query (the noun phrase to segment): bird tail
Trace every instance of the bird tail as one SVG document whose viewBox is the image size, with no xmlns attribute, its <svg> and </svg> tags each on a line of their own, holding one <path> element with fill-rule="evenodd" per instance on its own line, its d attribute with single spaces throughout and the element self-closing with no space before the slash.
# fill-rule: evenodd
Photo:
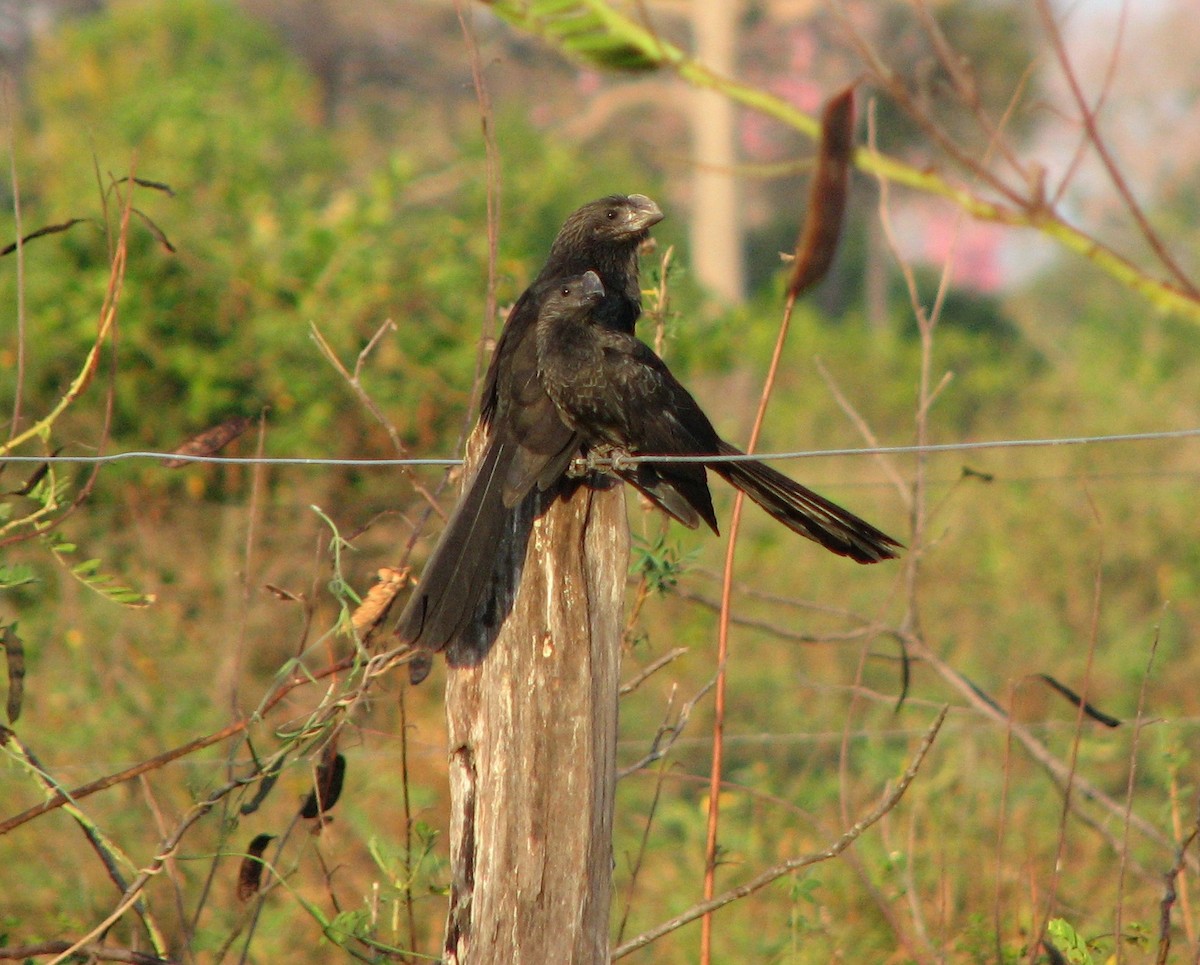
<svg viewBox="0 0 1200 965">
<path fill-rule="evenodd" d="M 475 612 L 483 594 L 490 584 L 497 546 L 514 511 L 505 505 L 503 497 L 504 480 L 513 456 L 513 447 L 493 439 L 486 451 L 477 472 L 464 491 L 426 565 L 420 582 L 410 597 L 398 621 L 395 632 L 400 640 L 427 651 L 441 651 L 461 632 Z"/>
<path fill-rule="evenodd" d="M 902 545 L 865 521 L 757 460 L 749 461 L 712 463 L 709 467 L 753 500 L 773 517 L 797 533 L 815 541 L 836 554 L 849 557 L 859 563 L 868 564 L 896 557 Z M 720 455 L 745 455 L 740 450 L 722 441 L 717 448 Z"/>
</svg>

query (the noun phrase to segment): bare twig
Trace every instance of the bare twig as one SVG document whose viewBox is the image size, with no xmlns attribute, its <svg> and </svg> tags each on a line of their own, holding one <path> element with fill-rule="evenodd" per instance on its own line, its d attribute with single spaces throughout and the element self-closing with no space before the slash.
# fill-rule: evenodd
<svg viewBox="0 0 1200 965">
<path fill-rule="evenodd" d="M 365 359 L 385 334 L 395 330 L 395 323 L 389 318 L 376 332 L 358 355 L 353 373 L 348 371 L 314 322 L 310 326 L 311 335 L 321 352 L 351 389 L 359 401 L 386 431 L 399 459 L 408 456 L 408 449 L 403 443 L 395 426 L 365 389 L 360 378 Z M 421 482 L 410 467 L 402 467 L 402 471 L 407 474 L 415 491 L 420 494 L 430 508 L 444 520 L 446 515 L 437 500 Z"/>
<path fill-rule="evenodd" d="M 1029 184 L 1032 180 L 1028 170 L 1002 136 L 1008 118 L 1016 107 L 1036 65 L 1036 61 L 1027 66 L 1010 100 L 1004 116 L 999 123 L 993 122 L 979 94 L 979 88 L 968 60 L 953 49 L 933 13 L 928 0 L 915 0 L 912 6 L 916 17 L 932 43 L 938 59 L 950 78 L 956 95 L 961 103 L 969 109 L 989 141 L 1022 180 Z"/>
<path fill-rule="evenodd" d="M 881 448 L 880 440 L 840 387 L 819 356 L 814 361 L 815 367 L 838 406 L 851 421 L 870 447 L 876 449 Z M 912 495 L 909 484 L 905 481 L 891 459 L 883 454 L 877 454 L 875 457 L 906 506 L 911 510 Z"/>
<path fill-rule="evenodd" d="M 1145 725 L 1144 714 L 1148 685 L 1153 672 L 1160 639 L 1160 624 L 1155 628 L 1145 671 L 1140 682 L 1138 701 L 1134 719 L 1134 726 L 1126 787 L 1122 845 L 1119 854 L 1119 862 L 1116 892 L 1116 905 L 1113 931 L 1116 938 L 1116 957 L 1118 965 L 1122 958 L 1122 946 L 1124 889 L 1127 871 L 1129 850 L 1129 821 L 1132 814 L 1142 730 Z"/>
<path fill-rule="evenodd" d="M 722 584 L 720 617 L 718 627 L 717 670 L 714 706 L 713 740 L 707 820 L 704 895 L 706 901 L 711 899 L 714 891 L 719 819 L 719 792 L 723 762 L 723 737 L 725 706 L 725 688 L 735 550 L 745 495 L 739 490 L 735 497 L 730 521 Z M 789 295 L 786 304 L 746 451 L 752 453 L 756 445 L 775 380 L 789 328 L 795 301 L 795 295 Z M 711 958 L 711 913 L 702 914 L 701 961 L 707 963 Z"/>
<path fill-rule="evenodd" d="M 495 140 L 494 117 L 488 88 L 484 79 L 482 63 L 474 32 L 465 14 L 463 0 L 455 0 L 455 9 L 468 55 L 484 141 L 485 160 L 488 254 L 485 311 L 477 355 L 472 402 L 477 401 L 474 394 L 479 391 L 484 365 L 485 351 L 492 337 L 498 310 L 496 294 L 500 205 L 502 184 L 499 151 Z"/>
<path fill-rule="evenodd" d="M 1056 19 L 1047 0 L 1038 0 L 1037 5 L 1047 36 L 1080 112 L 1080 117 L 1089 140 L 1110 179 L 1146 242 L 1159 261 L 1174 278 L 1183 291 L 1192 298 L 1200 298 L 1200 290 L 1177 262 L 1146 216 L 1119 168 L 1099 130 L 1096 114 L 1089 106 L 1065 47 Z"/>
<path fill-rule="evenodd" d="M 659 283 L 654 292 L 654 303 L 647 312 L 648 317 L 654 324 L 654 351 L 660 358 L 664 358 L 665 346 L 666 324 L 669 313 L 670 300 L 669 275 L 674 255 L 674 246 L 668 246 L 660 259 L 659 270 Z"/>
<path fill-rule="evenodd" d="M 849 165 L 853 150 L 853 87 L 831 98 L 821 118 L 818 162 L 810 189 L 808 209 L 795 251 L 795 262 L 788 281 L 784 311 L 745 452 L 752 453 L 756 447 L 776 379 L 797 297 L 822 279 L 831 265 L 839 243 L 848 188 Z M 704 896 L 707 901 L 714 893 L 720 804 L 719 795 L 722 767 L 728 648 L 735 550 L 745 495 L 739 490 L 734 500 L 725 559 L 718 630 L 717 673 L 714 706 L 713 743 L 707 818 Z M 709 965 L 712 946 L 712 914 L 702 915 L 700 962 Z"/>
<path fill-rule="evenodd" d="M 246 636 L 255 579 L 253 569 L 253 557 L 259 520 L 259 509 L 265 472 L 263 466 L 257 464 L 252 471 L 249 502 L 246 510 L 242 573 L 242 580 L 236 630 L 231 636 L 232 652 L 230 656 L 231 669 L 229 683 L 230 715 L 236 720 L 241 714 L 238 689 L 246 646 Z M 260 413 L 255 456 L 261 457 L 265 449 L 266 425 L 266 411 Z"/>
<path fill-rule="evenodd" d="M 983 697 L 970 681 L 944 660 L 919 636 L 909 633 L 904 636 L 905 646 L 913 658 L 927 664 L 976 712 L 1008 729 L 1013 738 L 1063 791 L 1070 782 L 1072 789 L 1072 809 L 1078 818 L 1085 819 L 1086 815 L 1080 807 L 1080 802 L 1089 801 L 1118 821 L 1125 821 L 1125 803 L 1116 800 L 1094 783 L 1077 774 L 1071 777 L 1065 763 L 1055 755 L 1024 725 Z M 1173 854 L 1177 845 L 1156 826 L 1136 813 L 1130 813 L 1127 826 L 1149 841 Z M 1120 839 L 1113 836 L 1108 839 L 1116 852 L 1120 850 Z M 1190 858 L 1187 866 L 1194 871 L 1200 870 L 1200 863 Z"/>
<path fill-rule="evenodd" d="M 652 741 L 650 750 L 635 763 L 618 771 L 616 779 L 620 780 L 664 758 L 679 739 L 689 720 L 696 705 L 715 685 L 714 677 L 682 705 L 672 724 L 670 720 L 670 710 L 674 703 L 675 695 L 674 686 L 668 701 L 667 712 Z"/>
<path fill-rule="evenodd" d="M 1176 883 L 1185 867 L 1185 856 L 1187 851 L 1200 835 L 1200 807 L 1198 805 L 1195 818 L 1186 836 L 1182 838 L 1177 848 L 1176 859 L 1171 867 L 1163 876 L 1165 886 L 1159 912 L 1159 936 L 1156 959 L 1156 965 L 1166 965 L 1171 945 L 1171 911 L 1178 897 Z"/>
<path fill-rule="evenodd" d="M 735 593 L 740 597 L 745 597 L 854 622 L 871 623 L 872 621 L 853 611 L 808 599 L 781 596 L 746 582 L 734 582 Z M 689 573 L 695 574 L 713 582 L 720 582 L 723 577 L 722 572 L 701 566 L 697 566 L 689 568 Z"/>
<path fill-rule="evenodd" d="M 655 673 L 679 657 L 690 652 L 688 647 L 677 647 L 664 654 L 649 664 L 629 681 L 621 685 L 618 696 L 623 697 L 635 691 L 647 679 Z"/>
<path fill-rule="evenodd" d="M 126 963 L 130 965 L 172 965 L 174 960 L 144 952 L 97 943 L 88 943 L 73 946 L 69 941 L 50 941 L 35 944 L 12 946 L 0 946 L 0 960 L 20 961 L 48 955 L 59 955 L 70 950 L 86 956 L 89 961 L 108 961 Z"/>
<path fill-rule="evenodd" d="M 42 803 L 0 822 L 0 836 L 47 812 L 63 806 L 68 800 L 76 801 L 150 772 L 201 749 L 221 742 L 244 731 L 294 691 L 347 670 L 361 663 L 361 657 L 357 652 L 317 671 L 296 671 L 280 683 L 265 697 L 252 716 L 231 723 L 222 728 L 136 764 L 63 793 L 57 793 Z M 411 661 L 412 653 L 408 648 L 401 647 L 371 658 L 363 672 L 364 680 L 374 680 L 394 667 Z"/>
<path fill-rule="evenodd" d="M 1006 202 L 1019 210 L 1027 206 L 1024 197 L 982 164 L 969 152 L 955 141 L 945 129 L 932 118 L 913 96 L 902 78 L 884 60 L 882 55 L 854 25 L 851 17 L 846 14 L 841 0 L 834 3 L 834 8 L 843 24 L 850 44 L 868 70 L 870 77 L 935 144 L 958 165 L 970 173 Z M 880 179 L 895 180 L 884 169 L 892 167 L 891 159 L 885 159 L 873 146 L 866 159 L 870 163 L 859 165 Z M 976 197 L 964 191 L 962 197 Z"/>
<path fill-rule="evenodd" d="M 3 85 L 5 112 L 8 126 L 9 142 L 10 175 L 12 194 L 12 206 L 16 236 L 16 291 L 17 307 L 16 328 L 17 342 L 13 406 L 9 431 L 10 440 L 19 431 L 24 390 L 27 345 L 26 340 L 25 270 L 20 185 L 17 174 L 15 150 L 16 142 L 13 79 L 7 76 Z"/>
<path fill-rule="evenodd" d="M 1012 710 L 1017 683 L 1009 681 L 1006 705 L 1009 709 L 1006 721 L 1001 793 L 997 809 L 993 906 L 993 921 L 995 944 L 994 948 L 997 961 L 1003 961 L 1002 932 L 1003 919 L 1002 914 L 1003 847 L 1007 830 L 1009 796 L 1012 778 L 1012 768 L 1014 740 L 1012 730 L 1014 719 Z"/>
<path fill-rule="evenodd" d="M 1040 936 L 1045 934 L 1049 921 L 1057 906 L 1058 897 L 1057 893 L 1066 845 L 1068 820 L 1072 810 L 1072 795 L 1077 766 L 1083 726 L 1086 718 L 1085 708 L 1090 687 L 1099 632 L 1100 607 L 1102 596 L 1103 553 L 1102 548 L 1095 564 L 1087 659 L 1066 768 L 1063 805 L 1060 815 L 1055 858 L 1052 865 L 1050 886 L 1047 890 L 1045 910 L 1036 934 Z M 1037 943 L 1030 943 L 1034 946 L 1030 956 L 1030 965 L 1034 965 L 1038 956 Z M 1126 807 L 1124 835 L 1128 836 L 1128 821 L 1129 811 Z"/>
<path fill-rule="evenodd" d="M 915 878 L 915 868 L 918 862 L 910 859 L 904 862 L 903 872 L 904 880 L 903 892 L 906 899 L 915 939 L 919 944 L 926 961 L 932 962 L 937 958 L 921 904 L 920 893 Z M 907 845 L 907 855 L 913 856 L 919 853 L 916 841 L 916 831 L 920 805 L 914 804 L 909 824 L 909 833 Z M 945 889 L 939 889 L 943 894 Z M 945 920 L 944 913 L 941 920 Z M 911 946 L 910 942 L 905 943 Z"/>
<path fill-rule="evenodd" d="M 232 791 L 258 779 L 256 775 L 227 782 L 202 801 L 192 806 L 169 835 L 161 843 L 154 858 L 136 875 L 111 913 L 84 936 L 59 953 L 48 965 L 58 965 L 103 934 L 140 900 L 141 893 L 150 880 L 161 872 L 165 863 L 175 852 L 188 829 L 220 802 Z"/>
<path fill-rule="evenodd" d="M 626 889 L 625 906 L 617 932 L 616 940 L 619 944 L 624 934 L 633 903 L 639 876 L 648 846 L 650 833 L 664 784 L 667 761 L 665 753 L 660 760 L 653 794 L 635 856 L 631 864 L 629 881 Z M 665 718 L 662 726 L 668 725 Z"/>
<path fill-rule="evenodd" d="M 943 708 L 925 735 L 910 764 L 893 789 L 885 795 L 879 805 L 853 825 L 834 842 L 822 851 L 802 855 L 784 862 L 764 871 L 747 882 L 694 906 L 690 909 L 621 945 L 612 952 L 611 960 L 615 961 L 646 946 L 688 923 L 713 912 L 762 888 L 786 874 L 837 857 L 859 838 L 863 833 L 897 805 L 915 777 L 945 718 L 948 708 Z"/>
<path fill-rule="evenodd" d="M 1118 12 L 1116 29 L 1113 33 L 1111 49 L 1095 101 L 1089 110 L 1092 116 L 1099 117 L 1108 99 L 1115 77 L 1120 54 L 1124 44 L 1128 17 L 1128 3 L 1122 0 Z M 1060 203 L 1074 178 L 1090 143 L 1089 131 L 1085 127 L 1070 161 L 1067 165 L 1052 198 L 1053 205 Z"/>
<path fill-rule="evenodd" d="M 192 944 L 194 933 L 190 930 L 187 912 L 185 906 L 184 879 L 174 858 L 170 858 L 166 863 L 166 870 L 175 904 L 176 914 L 181 927 L 184 931 L 184 940 L 181 944 L 182 957 L 189 962 L 195 962 L 195 951 Z M 148 780 L 144 776 L 138 779 L 140 790 L 155 823 L 155 828 L 160 837 L 165 837 L 168 832 L 167 820 Z"/>
<path fill-rule="evenodd" d="M 865 617 L 855 617 L 862 622 L 859 627 L 841 632 L 816 633 L 795 631 L 765 620 L 739 616 L 730 616 L 730 623 L 739 626 L 762 631 L 783 640 L 803 644 L 842 644 L 855 642 L 884 633 L 887 629 L 884 624 L 877 621 L 870 621 Z M 720 613 L 721 602 L 690 590 L 680 589 L 675 592 L 682 599 L 687 600 L 714 612 Z"/>
<path fill-rule="evenodd" d="M 97 855 L 106 872 L 118 889 L 124 892 L 128 886 L 118 865 L 133 868 L 133 863 L 103 832 L 95 822 L 73 803 L 69 802 L 65 806 L 67 811 L 74 820 Z M 61 787 L 43 766 L 30 748 L 13 732 L 5 728 L 0 728 L 0 745 L 33 775 L 46 791 L 61 793 Z M 160 956 L 165 955 L 167 945 L 161 930 L 143 902 L 139 899 L 134 906 L 155 951 Z"/>
</svg>

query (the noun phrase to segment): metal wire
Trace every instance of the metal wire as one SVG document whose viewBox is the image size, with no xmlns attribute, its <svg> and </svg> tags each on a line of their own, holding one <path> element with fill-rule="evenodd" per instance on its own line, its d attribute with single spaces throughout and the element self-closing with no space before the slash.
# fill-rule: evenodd
<svg viewBox="0 0 1200 965">
<path fill-rule="evenodd" d="M 756 453 L 752 455 L 720 456 L 636 455 L 618 454 L 590 457 L 586 464 L 598 469 L 631 467 L 641 463 L 698 463 L 709 464 L 755 460 L 767 462 L 829 457 L 926 454 L 1013 448 L 1053 447 L 1157 441 L 1200 437 L 1200 428 L 1148 432 L 1050 438 L 967 441 L 943 444 L 891 446 Z M 130 451 L 96 455 L 9 455 L 0 457 L 0 462 L 42 464 L 105 464 L 137 460 L 170 460 L 202 464 L 363 467 L 450 467 L 462 464 L 461 458 L 405 458 L 387 459 L 304 457 L 232 457 L 209 455 L 192 455 L 155 451 Z"/>
</svg>

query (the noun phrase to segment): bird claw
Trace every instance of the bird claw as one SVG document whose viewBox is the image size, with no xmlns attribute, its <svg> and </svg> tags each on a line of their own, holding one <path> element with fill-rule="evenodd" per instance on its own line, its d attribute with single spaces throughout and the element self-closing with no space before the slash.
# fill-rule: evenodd
<svg viewBox="0 0 1200 965">
<path fill-rule="evenodd" d="M 600 472 L 608 474 L 617 474 L 632 467 L 635 463 L 630 453 L 626 450 L 610 445 L 597 445 L 591 447 L 585 457 L 579 457 L 572 462 L 569 472 L 576 477 L 583 476 L 590 472 Z"/>
</svg>

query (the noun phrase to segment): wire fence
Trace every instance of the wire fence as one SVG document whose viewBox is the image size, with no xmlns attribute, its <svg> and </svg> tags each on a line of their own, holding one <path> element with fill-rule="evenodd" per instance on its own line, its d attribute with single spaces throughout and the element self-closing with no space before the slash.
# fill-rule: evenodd
<svg viewBox="0 0 1200 965">
<path fill-rule="evenodd" d="M 785 451 L 735 455 L 704 455 L 616 454 L 588 457 L 588 466 L 599 469 L 631 467 L 643 463 L 698 463 L 709 464 L 751 461 L 765 462 L 838 457 L 914 455 L 1002 449 L 1077 446 L 1200 438 L 1200 428 L 1182 429 L 1086 436 L 968 441 L 950 443 Z M 5 455 L 0 462 L 36 464 L 74 464 L 97 465 L 140 460 L 226 465 L 368 467 L 450 467 L 462 465 L 462 458 L 444 457 L 376 458 L 284 456 L 244 456 L 191 455 L 174 452 L 140 450 L 92 455 Z"/>
<path fill-rule="evenodd" d="M 868 727 L 805 731 L 776 731 L 757 729 L 750 733 L 727 732 L 722 738 L 728 745 L 761 748 L 838 746 L 845 740 L 876 744 L 885 740 L 910 740 L 921 737 L 927 730 L 926 726 L 881 725 Z M 375 763 L 397 762 L 406 754 L 416 754 L 431 760 L 445 758 L 445 744 L 436 738 L 424 740 L 410 735 L 408 751 L 393 749 L 386 745 L 399 739 L 397 735 L 373 733 L 372 737 L 383 744 L 343 746 L 342 750 L 351 760 Z M 55 772 L 58 777 L 83 780 L 98 773 L 118 773 L 141 763 L 134 758 L 106 759 L 91 753 L 83 760 L 62 759 L 56 763 Z M 947 721 L 944 733 L 964 736 L 984 736 L 996 733 L 995 723 L 971 715 L 968 709 L 959 706 Z M 157 764 L 156 770 L 219 772 L 228 770 L 229 762 L 223 758 L 181 758 Z M 1073 734 L 1077 728 L 1075 720 L 1028 720 L 1023 724 L 1030 733 L 1043 737 Z M 1193 732 L 1200 727 L 1200 716 L 1189 714 L 1171 714 L 1170 725 L 1178 733 Z M 712 747 L 712 734 L 675 737 L 671 747 L 679 749 Z M 644 736 L 619 738 L 615 744 L 619 753 L 638 754 L 646 750 L 646 740 Z M 944 701 L 911 699 L 910 704 L 935 711 L 944 705 Z M 303 759 L 289 766 L 308 766 Z M 253 758 L 246 757 L 239 764 L 253 763 Z"/>
</svg>

